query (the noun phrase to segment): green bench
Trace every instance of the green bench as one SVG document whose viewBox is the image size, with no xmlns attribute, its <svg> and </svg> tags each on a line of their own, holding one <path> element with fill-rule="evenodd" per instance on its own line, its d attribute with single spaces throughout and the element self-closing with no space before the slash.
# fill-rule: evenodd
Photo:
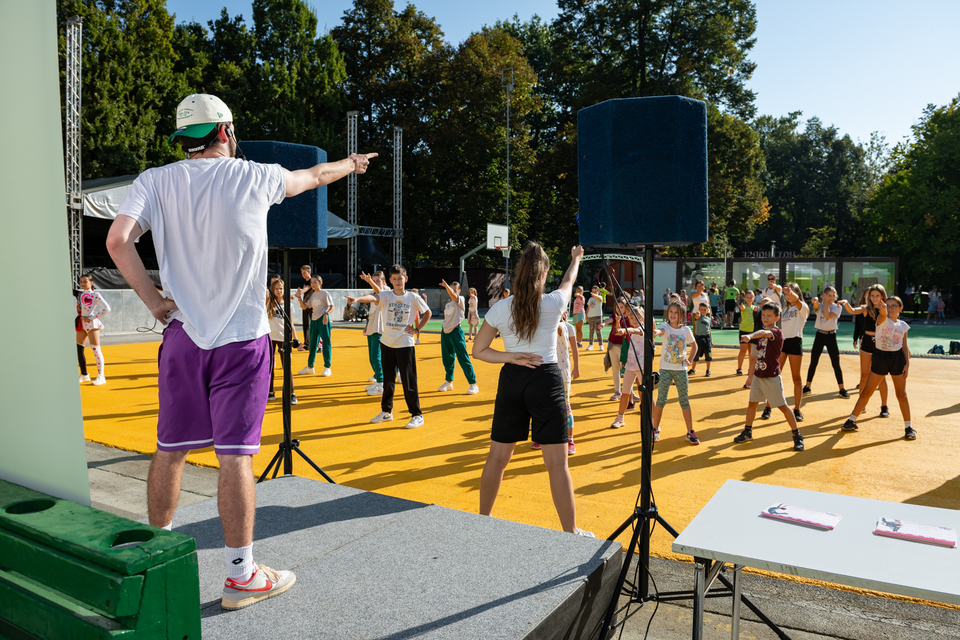
<svg viewBox="0 0 960 640">
<path fill-rule="evenodd" d="M 165 531 L 0 480 L 0 637 L 12 640 L 31 639 L 80 640 L 106 638 L 200 640 L 200 602 L 195 539 L 181 534 Z"/>
</svg>

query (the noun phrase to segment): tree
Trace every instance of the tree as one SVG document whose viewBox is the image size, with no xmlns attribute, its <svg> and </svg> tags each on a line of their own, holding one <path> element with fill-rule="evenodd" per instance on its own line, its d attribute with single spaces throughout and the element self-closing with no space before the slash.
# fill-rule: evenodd
<svg viewBox="0 0 960 640">
<path fill-rule="evenodd" d="M 83 32 L 81 52 L 81 160 L 85 179 L 138 173 L 147 168 L 179 159 L 180 153 L 166 144 L 166 137 L 176 128 L 172 116 L 176 105 L 187 92 L 184 78 L 174 72 L 174 23 L 162 0 L 61 0 L 57 6 L 61 61 L 66 61 L 66 42 L 64 32 L 66 20 L 75 15 L 83 17 Z M 65 62 L 61 79 L 61 91 L 65 92 Z"/>
<path fill-rule="evenodd" d="M 960 95 L 945 106 L 928 105 L 917 124 L 912 127 L 914 141 L 897 144 L 893 152 L 890 171 L 869 202 L 867 210 L 869 248 L 873 248 L 882 255 L 899 255 L 902 280 L 927 287 L 938 284 L 943 291 L 956 286 L 960 277 L 960 146 Z"/>
<path fill-rule="evenodd" d="M 799 119 L 802 113 L 798 111 L 782 117 L 761 116 L 755 124 L 766 161 L 763 183 L 770 205 L 770 216 L 766 223 L 758 227 L 753 242 L 746 244 L 745 249 L 762 249 L 775 240 L 779 249 L 800 253 L 817 250 L 817 256 L 825 250 L 837 255 L 855 255 L 860 252 L 863 240 L 862 212 L 872 187 L 871 172 L 866 151 L 846 135 L 841 136 L 835 127 L 827 127 L 816 117 L 808 119 L 803 130 L 799 132 Z"/>
</svg>

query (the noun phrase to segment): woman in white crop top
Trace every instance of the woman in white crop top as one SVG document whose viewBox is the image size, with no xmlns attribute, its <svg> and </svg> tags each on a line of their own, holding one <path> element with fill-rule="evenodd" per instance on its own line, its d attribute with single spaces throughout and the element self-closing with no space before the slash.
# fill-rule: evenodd
<svg viewBox="0 0 960 640">
<path fill-rule="evenodd" d="M 557 330 L 562 314 L 567 308 L 584 250 L 578 245 L 571 250 L 571 262 L 558 290 L 548 294 L 544 292 L 550 261 L 540 244 L 528 242 L 516 266 L 511 296 L 494 304 L 487 313 L 474 343 L 472 354 L 475 359 L 502 365 L 492 424 L 490 451 L 480 480 L 480 514 L 490 516 L 501 485 L 504 471 L 512 456 L 516 442 L 526 441 L 531 434 L 534 441 L 539 443 L 550 480 L 551 493 L 563 530 L 576 534 L 593 536 L 577 528 L 573 485 L 567 462 L 568 450 L 567 418 L 562 376 L 557 363 Z M 502 335 L 505 352 L 490 347 L 498 330 Z"/>
</svg>

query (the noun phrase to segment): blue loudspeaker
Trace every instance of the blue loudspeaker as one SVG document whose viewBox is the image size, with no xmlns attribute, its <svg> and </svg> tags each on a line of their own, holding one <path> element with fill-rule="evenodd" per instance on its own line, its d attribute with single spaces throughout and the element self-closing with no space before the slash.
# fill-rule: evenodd
<svg viewBox="0 0 960 640">
<path fill-rule="evenodd" d="M 676 96 L 608 100 L 578 112 L 579 215 L 580 241 L 583 246 L 616 247 L 626 244 L 680 245 L 705 242 L 708 238 L 707 148 L 706 106 L 704 102 Z"/>
<path fill-rule="evenodd" d="M 268 216 L 267 225 L 269 246 L 277 248 L 326 248 L 328 244 L 327 235 L 327 187 L 323 186 L 303 193 L 271 207 Z M 276 163 L 291 171 L 308 168 L 327 161 L 327 153 L 318 147 L 273 141 L 245 141 L 240 143 L 240 147 L 248 160 L 266 164 Z"/>
</svg>

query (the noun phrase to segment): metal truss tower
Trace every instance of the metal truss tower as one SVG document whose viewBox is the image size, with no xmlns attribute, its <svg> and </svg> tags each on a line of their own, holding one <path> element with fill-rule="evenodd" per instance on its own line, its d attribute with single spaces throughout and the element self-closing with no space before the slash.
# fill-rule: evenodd
<svg viewBox="0 0 960 640">
<path fill-rule="evenodd" d="M 83 210 L 81 190 L 82 173 L 81 168 L 80 134 L 81 120 L 81 71 L 82 17 L 74 16 L 67 21 L 66 30 L 66 117 L 65 128 L 66 140 L 65 175 L 66 198 L 72 283 L 75 288 L 79 287 L 79 279 L 82 274 L 83 257 L 82 252 L 82 224 Z"/>
<path fill-rule="evenodd" d="M 357 200 L 358 178 L 357 173 L 350 173 L 347 177 L 347 222 L 356 229 L 357 223 Z M 357 283 L 358 259 L 357 252 L 357 238 L 355 234 L 347 240 L 347 287 L 356 289 Z M 347 155 L 357 153 L 358 147 L 357 131 L 358 111 L 349 111 L 347 115 Z"/>
<path fill-rule="evenodd" d="M 393 241 L 393 258 L 395 264 L 402 264 L 402 239 L 403 235 L 402 226 L 402 168 L 403 128 L 394 126 L 394 168 L 393 173 L 394 209 L 393 224 L 394 228 Z"/>
</svg>

